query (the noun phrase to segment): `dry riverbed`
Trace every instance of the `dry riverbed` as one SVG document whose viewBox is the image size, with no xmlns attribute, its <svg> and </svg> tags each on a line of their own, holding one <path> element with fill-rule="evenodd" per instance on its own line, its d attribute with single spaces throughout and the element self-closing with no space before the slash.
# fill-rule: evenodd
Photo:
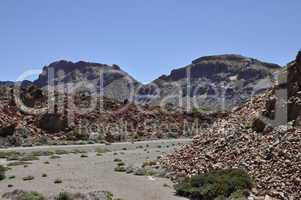
<svg viewBox="0 0 301 200">
<path fill-rule="evenodd" d="M 84 193 L 96 191 L 108 191 L 113 193 L 115 199 L 132 200 L 183 200 L 184 198 L 174 196 L 173 183 L 168 179 L 149 176 L 137 176 L 133 174 L 128 174 L 124 172 L 117 172 L 114 170 L 119 163 L 123 163 L 125 168 L 130 166 L 134 167 L 140 167 L 147 160 L 156 160 L 158 156 L 173 151 L 180 144 L 187 143 L 191 140 L 182 139 L 178 140 L 169 140 L 153 141 L 130 143 L 120 143 L 109 145 L 60 146 L 55 146 L 9 149 L 11 150 L 24 153 L 29 153 L 37 151 L 54 151 L 61 152 L 62 155 L 39 156 L 39 160 L 28 161 L 32 164 L 25 164 L 14 166 L 10 166 L 11 169 L 7 171 L 5 180 L 0 181 L 0 195 L 18 189 L 29 191 L 36 191 L 43 194 L 47 197 L 52 196 L 64 191 L 74 193 L 80 192 Z M 5 159 L 0 159 L 0 165 L 6 165 L 16 161 L 8 161 Z M 68 151 L 72 151 L 75 149 L 80 152 L 75 153 L 63 154 L 63 150 Z M 99 151 L 107 148 L 110 152 L 103 153 Z M 28 178 L 33 180 L 23 180 Z"/>
</svg>

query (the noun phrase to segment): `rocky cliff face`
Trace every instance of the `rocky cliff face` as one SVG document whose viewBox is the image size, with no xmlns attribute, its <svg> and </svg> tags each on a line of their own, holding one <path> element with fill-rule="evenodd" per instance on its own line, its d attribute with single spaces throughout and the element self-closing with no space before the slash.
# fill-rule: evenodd
<svg viewBox="0 0 301 200">
<path fill-rule="evenodd" d="M 236 106 L 240 105 L 252 96 L 261 92 L 272 86 L 274 81 L 274 74 L 281 68 L 278 65 L 262 62 L 258 60 L 237 55 L 220 55 L 216 56 L 212 56 L 202 57 L 195 60 L 188 66 L 171 71 L 170 75 L 163 75 L 139 92 L 141 94 L 140 99 L 143 99 L 146 94 L 149 96 L 157 96 L 150 102 L 157 103 L 164 98 L 168 102 L 180 107 L 191 108 L 202 108 L 205 110 L 217 110 L 224 109 L 228 110 Z M 159 90 L 155 90 L 153 84 L 159 85 Z"/>
<path fill-rule="evenodd" d="M 94 92 L 98 94 L 100 93 L 107 97 L 120 101 L 128 99 L 132 89 L 136 88 L 139 84 L 135 79 L 122 70 L 121 70 L 119 66 L 115 65 L 110 66 L 110 65 L 94 63 L 80 61 L 75 63 L 67 61 L 61 60 L 44 67 L 43 71 L 39 77 L 34 83 L 36 85 L 40 87 L 55 87 L 56 92 L 57 91 L 69 88 L 68 92 L 72 92 L 80 88 L 90 88 L 90 91 Z M 91 90 L 92 87 L 95 90 Z"/>
</svg>

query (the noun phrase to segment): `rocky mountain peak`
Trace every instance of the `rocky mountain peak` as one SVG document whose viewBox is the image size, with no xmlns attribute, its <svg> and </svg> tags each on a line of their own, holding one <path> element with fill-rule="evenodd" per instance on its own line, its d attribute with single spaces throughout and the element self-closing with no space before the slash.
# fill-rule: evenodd
<svg viewBox="0 0 301 200">
<path fill-rule="evenodd" d="M 160 86 L 162 96 L 173 94 L 182 94 L 183 97 L 189 96 L 195 98 L 194 101 L 206 108 L 215 110 L 216 106 L 230 109 L 234 106 L 239 105 L 249 99 L 249 97 L 265 90 L 273 85 L 275 75 L 274 73 L 282 68 L 278 65 L 265 62 L 256 59 L 234 54 L 227 54 L 223 55 L 218 55 L 201 57 L 192 61 L 192 63 L 184 67 L 172 70 L 169 75 L 163 75 L 153 82 Z M 177 104 L 177 102 L 169 102 L 173 104 Z M 171 87 L 172 84 L 176 87 Z M 191 104 L 191 102 L 186 103 Z"/>
<path fill-rule="evenodd" d="M 34 81 L 34 84 L 42 88 L 50 85 L 52 86 L 56 86 L 64 84 L 72 87 L 79 83 L 86 85 L 86 83 L 92 83 L 98 91 L 99 87 L 104 87 L 104 95 L 110 98 L 122 101 L 128 98 L 129 92 L 128 85 L 132 84 L 136 87 L 139 83 L 137 81 L 124 71 L 116 64 L 110 65 L 91 62 L 87 62 L 83 61 L 74 62 L 63 60 L 59 60 L 48 65 L 44 67 L 42 73 L 40 74 L 38 79 Z"/>
</svg>

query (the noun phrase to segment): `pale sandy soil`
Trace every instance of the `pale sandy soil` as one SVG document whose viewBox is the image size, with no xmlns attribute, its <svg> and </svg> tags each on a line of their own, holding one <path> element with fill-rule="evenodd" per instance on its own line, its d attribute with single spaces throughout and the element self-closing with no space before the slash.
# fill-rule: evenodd
<svg viewBox="0 0 301 200">
<path fill-rule="evenodd" d="M 117 164 L 112 161 L 116 158 L 122 159 L 127 165 L 140 166 L 147 159 L 156 159 L 158 156 L 171 151 L 178 146 L 172 146 L 172 144 L 185 143 L 191 142 L 188 140 L 163 140 L 161 141 L 155 141 L 135 143 L 120 143 L 107 146 L 101 145 L 70 146 L 52 147 L 17 148 L 10 149 L 25 152 L 50 149 L 78 149 L 89 150 L 88 158 L 81 158 L 79 154 L 72 154 L 62 155 L 60 159 L 51 159 L 48 157 L 40 157 L 40 160 L 34 162 L 26 168 L 23 166 L 16 166 L 7 172 L 7 177 L 14 175 L 16 179 L 6 179 L 0 182 L 0 194 L 11 191 L 15 189 L 21 189 L 27 191 L 36 191 L 48 196 L 54 195 L 63 191 L 74 192 L 108 191 L 112 192 L 115 198 L 120 198 L 124 200 L 184 200 L 184 198 L 174 196 L 173 184 L 170 180 L 161 178 L 156 178 L 144 176 L 138 176 L 113 171 Z M 96 156 L 94 149 L 100 146 L 112 150 L 112 152 L 106 153 L 101 156 Z M 30 181 L 23 181 L 22 178 L 26 176 L 34 176 L 34 180 Z M 137 146 L 145 146 L 148 144 L 149 153 L 140 148 L 136 149 Z M 54 180 L 58 178 L 62 180 L 62 184 L 54 184 Z M 43 178 L 41 174 L 45 173 L 49 176 Z M 44 161 L 49 161 L 51 164 L 45 164 Z M 1 160 L 2 164 L 6 164 L 6 161 Z M 15 187 L 9 188 L 8 186 L 10 184 Z M 113 155 L 116 151 L 119 155 Z M 126 147 L 128 150 L 121 150 Z M 163 148 L 158 148 L 159 144 Z M 171 187 L 166 187 L 167 184 Z"/>
</svg>

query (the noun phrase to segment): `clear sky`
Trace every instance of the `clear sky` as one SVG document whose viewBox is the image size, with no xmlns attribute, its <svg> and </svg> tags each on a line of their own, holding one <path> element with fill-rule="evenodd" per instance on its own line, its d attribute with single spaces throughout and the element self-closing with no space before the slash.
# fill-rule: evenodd
<svg viewBox="0 0 301 200">
<path fill-rule="evenodd" d="M 283 65 L 295 58 L 296 53 L 301 47 L 301 0 L 295 0 L 157 0 L 0 0 L 0 80 L 14 80 L 21 74 L 27 70 L 34 69 L 40 69 L 51 62 L 62 59 L 74 61 L 81 60 L 120 65 L 123 69 L 140 81 L 147 82 L 152 80 L 163 74 L 167 74 L 172 69 L 187 65 L 194 59 L 202 56 L 215 54 L 236 53 Z"/>
</svg>

